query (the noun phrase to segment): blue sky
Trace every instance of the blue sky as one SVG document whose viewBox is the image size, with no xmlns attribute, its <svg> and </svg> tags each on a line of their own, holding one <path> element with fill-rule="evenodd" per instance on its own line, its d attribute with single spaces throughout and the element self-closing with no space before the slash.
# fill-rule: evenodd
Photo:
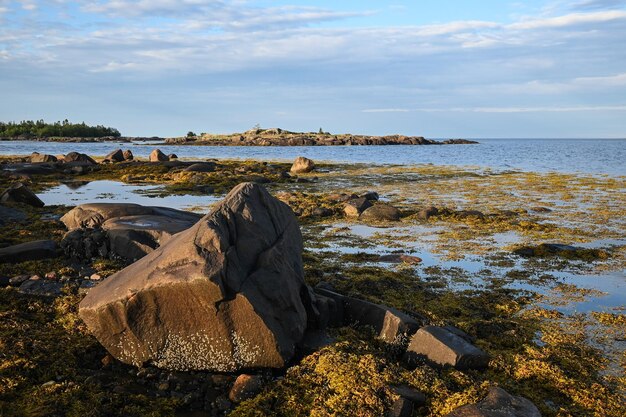
<svg viewBox="0 0 626 417">
<path fill-rule="evenodd" d="M 442 137 L 626 137 L 626 0 L 521 1 L 368 1 L 138 0 L 63 0 L 23 1 L 0 0 L 0 120 L 67 119 L 117 127 L 126 135 L 184 135 L 189 129 L 198 132 L 227 132 L 247 130 L 254 125 L 308 131 L 321 128 L 338 133 L 390 134 L 395 133 Z"/>
</svg>

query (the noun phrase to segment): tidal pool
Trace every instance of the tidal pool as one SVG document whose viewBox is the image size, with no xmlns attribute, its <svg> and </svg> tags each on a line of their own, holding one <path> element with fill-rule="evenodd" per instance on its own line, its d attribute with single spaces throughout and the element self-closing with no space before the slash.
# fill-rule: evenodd
<svg viewBox="0 0 626 417">
<path fill-rule="evenodd" d="M 182 195 L 156 196 L 150 195 L 164 189 L 159 185 L 131 185 L 116 181 L 104 180 L 85 182 L 78 181 L 61 184 L 38 194 L 39 198 L 47 205 L 66 205 L 70 206 L 89 203 L 133 203 L 142 205 L 161 206 L 201 213 L 206 213 L 212 204 L 220 200 L 222 196 L 208 195 L 199 196 L 195 195 Z"/>
</svg>

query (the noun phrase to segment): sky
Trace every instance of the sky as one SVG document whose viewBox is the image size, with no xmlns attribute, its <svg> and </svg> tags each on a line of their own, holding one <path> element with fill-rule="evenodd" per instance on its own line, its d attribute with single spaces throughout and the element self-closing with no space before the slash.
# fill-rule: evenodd
<svg viewBox="0 0 626 417">
<path fill-rule="evenodd" d="M 223 133 L 247 130 L 256 125 L 299 131 L 326 131 L 340 133 L 421 135 L 432 138 L 601 138 L 626 137 L 626 0 L 521 1 L 493 0 L 386 1 L 356 0 L 330 1 L 286 0 L 272 1 L 238 0 L 82 0 L 0 0 L 0 121 L 32 119 L 81 121 L 115 127 L 128 136 L 183 136 L 189 131 Z"/>
</svg>

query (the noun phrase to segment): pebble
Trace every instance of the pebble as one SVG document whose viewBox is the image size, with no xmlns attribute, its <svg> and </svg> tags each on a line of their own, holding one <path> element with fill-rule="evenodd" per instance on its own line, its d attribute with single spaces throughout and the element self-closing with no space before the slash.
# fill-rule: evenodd
<svg viewBox="0 0 626 417">
<path fill-rule="evenodd" d="M 100 280 L 102 279 L 101 275 L 100 275 L 96 273 L 93 274 L 89 277 L 90 279 L 95 281 Z"/>
<path fill-rule="evenodd" d="M 44 275 L 44 277 L 47 279 L 52 280 L 56 280 L 57 278 L 57 274 L 54 272 L 49 272 Z"/>
</svg>

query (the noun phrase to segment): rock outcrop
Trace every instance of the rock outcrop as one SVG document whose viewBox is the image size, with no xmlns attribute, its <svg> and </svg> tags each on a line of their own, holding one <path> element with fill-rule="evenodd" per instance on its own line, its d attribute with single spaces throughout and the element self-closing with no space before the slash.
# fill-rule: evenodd
<svg viewBox="0 0 626 417">
<path fill-rule="evenodd" d="M 80 304 L 79 314 L 93 333 L 112 355 L 124 362 L 136 365 L 151 362 L 158 367 L 180 370 L 199 369 L 215 371 L 234 371 L 242 369 L 263 367 L 282 368 L 292 356 L 305 331 L 310 303 L 308 291 L 304 283 L 302 261 L 302 239 L 296 218 L 288 206 L 273 197 L 260 184 L 244 183 L 234 188 L 221 203 L 191 228 L 172 237 L 161 247 L 93 288 Z"/>
</svg>

